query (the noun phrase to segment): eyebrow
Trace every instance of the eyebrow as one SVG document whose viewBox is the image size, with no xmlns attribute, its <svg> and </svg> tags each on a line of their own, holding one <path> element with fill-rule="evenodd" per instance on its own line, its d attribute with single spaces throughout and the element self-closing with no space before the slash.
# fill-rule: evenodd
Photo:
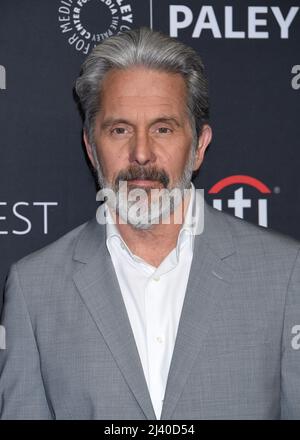
<svg viewBox="0 0 300 440">
<path fill-rule="evenodd" d="M 181 125 L 176 116 L 170 115 L 163 115 L 154 119 L 150 122 L 150 126 L 156 123 L 173 123 L 178 127 L 182 126 Z M 110 127 L 114 124 L 121 124 L 134 125 L 133 123 L 128 120 L 121 118 L 107 118 L 107 119 L 103 121 L 101 125 L 101 129 L 106 129 Z"/>
</svg>

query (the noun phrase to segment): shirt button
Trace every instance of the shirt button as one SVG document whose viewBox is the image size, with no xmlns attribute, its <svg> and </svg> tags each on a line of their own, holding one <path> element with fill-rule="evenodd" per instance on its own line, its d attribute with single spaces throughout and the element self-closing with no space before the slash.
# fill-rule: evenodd
<svg viewBox="0 0 300 440">
<path fill-rule="evenodd" d="M 163 343 L 163 338 L 159 336 L 157 336 L 156 339 L 157 342 L 161 344 Z"/>
<path fill-rule="evenodd" d="M 158 282 L 159 280 L 160 282 L 160 277 L 159 276 L 155 276 L 154 278 L 153 276 L 153 280 Z"/>
<path fill-rule="evenodd" d="M 121 243 L 121 248 L 124 249 L 125 249 L 125 247 L 124 243 Z"/>
</svg>

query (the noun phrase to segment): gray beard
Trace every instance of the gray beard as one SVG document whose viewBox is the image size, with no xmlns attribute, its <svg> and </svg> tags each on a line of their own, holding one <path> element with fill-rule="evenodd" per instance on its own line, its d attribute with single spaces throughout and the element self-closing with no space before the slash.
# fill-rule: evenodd
<svg viewBox="0 0 300 440">
<path fill-rule="evenodd" d="M 93 155 L 96 166 L 97 177 L 100 188 L 107 188 L 111 190 L 115 193 L 117 204 L 109 207 L 115 211 L 122 220 L 129 224 L 134 228 L 138 230 L 149 230 L 155 225 L 172 215 L 183 200 L 184 195 L 191 186 L 191 181 L 193 173 L 193 169 L 196 152 L 196 147 L 194 142 L 190 149 L 190 153 L 181 177 L 170 187 L 164 189 L 167 193 L 168 203 L 161 203 L 161 199 L 156 199 L 149 201 L 150 194 L 145 189 L 147 197 L 139 202 L 141 209 L 137 210 L 133 209 L 136 202 L 131 200 L 125 192 L 115 185 L 110 184 L 105 177 L 97 156 L 95 144 L 92 144 Z M 130 195 L 139 193 L 140 188 L 130 190 Z M 149 203 L 151 206 L 149 210 Z"/>
</svg>

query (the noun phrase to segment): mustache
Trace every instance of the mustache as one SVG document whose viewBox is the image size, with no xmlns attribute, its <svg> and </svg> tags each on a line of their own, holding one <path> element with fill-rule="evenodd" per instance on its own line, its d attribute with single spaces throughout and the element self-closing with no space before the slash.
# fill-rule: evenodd
<svg viewBox="0 0 300 440">
<path fill-rule="evenodd" d="M 151 167 L 146 168 L 138 166 L 132 166 L 125 170 L 120 171 L 117 177 L 115 183 L 117 187 L 120 181 L 141 180 L 149 180 L 158 181 L 163 185 L 166 189 L 169 183 L 169 178 L 167 174 L 163 169 L 159 169 Z"/>
</svg>

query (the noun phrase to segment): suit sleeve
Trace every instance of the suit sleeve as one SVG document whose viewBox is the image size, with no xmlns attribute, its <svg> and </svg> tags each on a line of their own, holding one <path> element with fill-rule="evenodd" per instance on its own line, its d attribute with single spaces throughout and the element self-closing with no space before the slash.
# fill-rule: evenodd
<svg viewBox="0 0 300 440">
<path fill-rule="evenodd" d="M 281 383 L 281 419 L 300 419 L 300 257 L 298 253 L 291 276 L 287 292 L 285 308 L 282 342 Z"/>
<path fill-rule="evenodd" d="M 23 420 L 28 419 L 53 419 L 52 414 L 48 405 L 41 373 L 39 354 L 30 318 L 21 287 L 16 264 L 13 264 L 9 273 L 4 295 L 4 301 L 1 316 L 0 323 L 5 329 L 5 348 L 0 349 L 0 418 L 3 419 Z"/>
</svg>

